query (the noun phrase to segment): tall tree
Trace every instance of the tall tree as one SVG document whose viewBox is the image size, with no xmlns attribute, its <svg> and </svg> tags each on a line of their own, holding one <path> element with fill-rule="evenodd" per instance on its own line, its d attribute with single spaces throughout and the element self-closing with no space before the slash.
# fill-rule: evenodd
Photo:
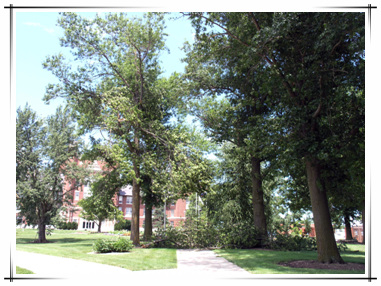
<svg viewBox="0 0 381 286">
<path fill-rule="evenodd" d="M 273 131 L 269 131 L 269 122 L 274 121 L 271 115 L 271 106 L 277 104 L 276 90 L 273 86 L 268 70 L 254 68 L 251 61 L 250 46 L 242 41 L 250 40 L 256 28 L 248 24 L 244 13 L 210 13 L 206 15 L 199 13 L 189 14 L 196 29 L 196 40 L 192 47 L 188 47 L 186 61 L 188 65 L 186 71 L 187 78 L 191 80 L 190 86 L 193 97 L 207 96 L 212 97 L 219 95 L 227 100 L 217 100 L 205 99 L 205 104 L 196 104 L 194 113 L 198 116 L 211 137 L 218 142 L 229 142 L 246 154 L 250 165 L 251 190 L 253 221 L 255 227 L 259 230 L 261 243 L 265 243 L 267 236 L 267 224 L 263 186 L 263 165 L 272 156 L 270 140 Z M 246 183 L 247 179 L 240 175 L 237 179 L 237 186 L 243 186 L 242 181 Z M 233 38 L 228 29 L 234 29 L 235 34 Z M 237 37 L 242 40 L 237 42 Z M 244 170 L 243 165 L 239 169 Z M 241 30 L 236 27 L 243 27 Z M 242 160 L 241 164 L 246 164 Z"/>
<path fill-rule="evenodd" d="M 344 105 L 358 96 L 362 97 L 364 88 L 364 15 L 359 13 L 216 13 L 204 14 L 196 13 L 191 15 L 198 24 L 204 21 L 210 25 L 218 26 L 222 31 L 219 35 L 214 33 L 214 38 L 223 39 L 227 37 L 246 48 L 245 64 L 256 70 L 266 70 L 270 76 L 269 80 L 275 82 L 271 86 L 277 90 L 279 103 L 273 106 L 271 115 L 279 119 L 280 130 L 286 134 L 281 144 L 286 144 L 288 150 L 282 154 L 284 158 L 291 156 L 303 161 L 316 230 L 318 250 L 318 261 L 323 262 L 342 262 L 334 237 L 327 195 L 327 185 L 323 183 L 328 174 L 334 176 L 328 168 L 329 160 L 334 157 L 342 134 L 348 134 L 347 140 L 355 140 L 357 144 L 362 144 L 360 137 L 355 136 L 359 131 L 359 127 L 354 125 L 349 116 L 343 116 L 343 121 L 337 120 L 339 114 L 346 115 L 340 109 L 345 110 Z M 330 129 L 336 122 L 342 124 L 343 128 L 337 135 Z M 199 31 L 206 31 L 206 25 L 199 25 Z M 356 157 L 355 162 L 361 162 L 362 158 Z"/>
<path fill-rule="evenodd" d="M 63 179 L 67 173 L 69 180 L 76 178 L 73 175 L 76 165 L 69 162 L 74 156 L 78 154 L 78 138 L 76 135 L 71 114 L 69 109 L 58 108 L 55 115 L 50 116 L 45 121 L 38 119 L 36 114 L 27 104 L 24 109 L 19 108 L 17 111 L 16 128 L 16 182 L 17 204 L 18 207 L 28 223 L 38 225 L 38 242 L 42 243 L 46 242 L 45 228 L 57 214 L 65 199 L 63 192 Z M 78 177 L 76 182 L 80 181 Z"/>
<path fill-rule="evenodd" d="M 133 196 L 131 238 L 135 246 L 139 244 L 139 214 L 142 158 L 144 146 L 144 136 L 149 136 L 160 142 L 166 141 L 161 137 L 165 135 L 165 121 L 169 119 L 171 112 L 169 86 L 176 85 L 174 81 L 159 78 L 161 71 L 158 61 L 159 54 L 164 48 L 164 16 L 159 13 L 152 13 L 144 14 L 142 19 L 132 18 L 123 13 L 106 15 L 104 19 L 97 15 L 92 21 L 73 13 L 63 13 L 58 23 L 64 30 L 65 35 L 61 40 L 62 46 L 71 48 L 79 66 L 76 72 L 71 71 L 70 64 L 66 64 L 62 55 L 52 56 L 45 61 L 44 66 L 59 78 L 61 84 L 48 86 L 45 98 L 48 101 L 57 97 L 64 97 L 70 106 L 75 110 L 83 131 L 87 131 L 98 128 L 106 132 L 110 137 L 115 139 L 121 148 L 119 156 L 127 173 L 131 176 L 133 187 Z"/>
</svg>

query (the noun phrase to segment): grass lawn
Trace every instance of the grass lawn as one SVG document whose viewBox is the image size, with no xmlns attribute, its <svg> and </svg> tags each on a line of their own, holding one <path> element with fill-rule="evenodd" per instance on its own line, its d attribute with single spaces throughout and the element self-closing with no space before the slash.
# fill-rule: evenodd
<svg viewBox="0 0 381 286">
<path fill-rule="evenodd" d="M 16 267 L 16 274 L 34 274 L 33 272 L 24 268 L 17 266 Z"/>
<path fill-rule="evenodd" d="M 299 252 L 263 250 L 249 249 L 251 250 L 215 250 L 216 254 L 228 260 L 253 274 L 364 274 L 364 271 L 332 270 L 316 269 L 298 268 L 294 268 L 278 265 L 278 263 L 283 261 L 304 260 L 317 260 L 317 253 L 314 251 L 303 251 Z M 341 253 L 341 255 L 345 262 L 365 263 L 365 245 L 348 245 L 348 251 Z"/>
<path fill-rule="evenodd" d="M 92 245 L 94 241 L 100 238 L 111 237 L 107 235 L 87 232 L 78 233 L 78 231 L 62 230 L 55 230 L 51 236 L 47 236 L 49 243 L 40 244 L 31 242 L 36 239 L 37 230 L 29 229 L 24 230 L 16 229 L 16 249 L 21 251 L 32 252 L 69 258 L 117 266 L 135 271 L 142 270 L 169 269 L 177 267 L 177 258 L 175 249 L 149 249 L 133 248 L 129 253 L 112 255 L 98 254 L 90 254 L 92 251 Z"/>
</svg>

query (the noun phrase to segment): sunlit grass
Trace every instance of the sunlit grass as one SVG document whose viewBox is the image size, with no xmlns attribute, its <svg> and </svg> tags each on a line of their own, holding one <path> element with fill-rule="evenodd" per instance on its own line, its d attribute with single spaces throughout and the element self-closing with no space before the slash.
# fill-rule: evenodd
<svg viewBox="0 0 381 286">
<path fill-rule="evenodd" d="M 16 267 L 16 274 L 34 274 L 33 272 L 24 268 L 17 266 Z"/>
<path fill-rule="evenodd" d="M 177 258 L 175 249 L 149 249 L 133 248 L 130 252 L 116 255 L 93 254 L 92 246 L 95 240 L 102 238 L 109 238 L 109 236 L 102 234 L 86 232 L 82 232 L 63 230 L 55 230 L 52 235 L 47 237 L 49 243 L 40 244 L 31 242 L 36 239 L 36 230 L 27 230 L 23 231 L 18 229 L 16 233 L 16 250 L 31 252 L 56 256 L 76 259 L 105 264 L 121 267 L 135 271 L 140 270 L 169 269 L 177 267 Z"/>
</svg>

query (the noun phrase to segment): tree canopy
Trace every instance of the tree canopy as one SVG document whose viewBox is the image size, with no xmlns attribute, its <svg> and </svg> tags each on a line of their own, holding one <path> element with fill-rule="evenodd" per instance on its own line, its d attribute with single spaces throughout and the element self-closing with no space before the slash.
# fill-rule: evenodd
<svg viewBox="0 0 381 286">
<path fill-rule="evenodd" d="M 71 159 L 78 154 L 78 149 L 80 143 L 72 120 L 71 111 L 67 108 L 58 108 L 55 115 L 50 116 L 45 120 L 39 119 L 34 111 L 27 104 L 24 109 L 19 108 L 17 111 L 16 133 L 17 137 L 16 144 L 16 190 L 17 206 L 21 213 L 29 224 L 38 225 L 39 229 L 39 235 L 38 242 L 46 242 L 45 232 L 45 228 L 58 213 L 64 202 L 68 201 L 63 193 L 63 181 L 66 175 L 69 182 L 76 178 L 78 184 L 81 180 L 81 173 L 75 165 L 70 163 Z"/>
</svg>

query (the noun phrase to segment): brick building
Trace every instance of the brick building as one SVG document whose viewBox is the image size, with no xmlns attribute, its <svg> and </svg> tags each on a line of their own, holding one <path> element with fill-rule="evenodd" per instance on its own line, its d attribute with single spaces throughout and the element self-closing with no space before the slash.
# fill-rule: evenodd
<svg viewBox="0 0 381 286">
<path fill-rule="evenodd" d="M 174 226 L 178 226 L 180 221 L 185 221 L 185 213 L 187 208 L 187 204 L 186 200 L 179 199 L 175 202 L 168 204 L 165 209 L 166 216 L 167 220 L 170 224 Z M 118 194 L 118 199 L 117 203 L 118 209 L 122 211 L 125 219 L 131 220 L 132 210 L 132 186 L 128 185 L 120 190 Z M 139 227 L 143 229 L 143 225 L 145 218 L 145 205 L 140 203 L 139 220 Z M 153 214 L 159 211 L 164 212 L 164 207 L 160 209 L 153 208 Z"/>
<path fill-rule="evenodd" d="M 80 217 L 81 208 L 77 206 L 79 201 L 91 195 L 90 188 L 90 184 L 86 185 L 82 185 L 77 188 L 75 188 L 67 182 L 64 183 L 64 193 L 71 192 L 72 202 L 71 200 L 72 205 L 67 207 L 67 211 L 62 214 L 68 222 L 78 222 L 78 230 L 97 230 L 97 223 L 93 221 L 88 221 Z M 116 193 L 113 199 L 115 204 L 123 213 L 125 219 L 131 220 L 132 210 L 132 186 L 129 185 L 124 187 Z M 165 211 L 168 222 L 172 225 L 177 226 L 179 222 L 185 220 L 185 214 L 187 206 L 187 201 L 180 199 L 175 202 L 168 205 L 167 206 Z M 100 161 L 95 161 L 87 166 L 94 172 L 101 172 L 105 165 Z M 145 205 L 140 203 L 139 218 L 139 226 L 142 231 L 145 218 Z M 111 221 L 107 220 L 102 223 L 102 231 L 110 231 L 114 230 L 115 221 Z M 165 212 L 163 207 L 162 209 L 153 209 L 153 213 L 159 211 Z M 77 159 L 73 160 L 80 165 L 83 163 Z"/>
<path fill-rule="evenodd" d="M 361 225 L 353 225 L 351 228 L 352 235 L 353 239 L 357 240 L 357 242 L 362 243 L 363 243 L 363 226 Z M 337 241 L 341 240 L 345 240 L 347 239 L 345 231 L 345 229 L 334 229 L 335 238 Z M 311 224 L 311 231 L 307 234 L 311 237 L 316 237 L 316 234 L 314 224 Z M 302 228 L 303 232 L 305 228 L 303 226 Z"/>
</svg>

